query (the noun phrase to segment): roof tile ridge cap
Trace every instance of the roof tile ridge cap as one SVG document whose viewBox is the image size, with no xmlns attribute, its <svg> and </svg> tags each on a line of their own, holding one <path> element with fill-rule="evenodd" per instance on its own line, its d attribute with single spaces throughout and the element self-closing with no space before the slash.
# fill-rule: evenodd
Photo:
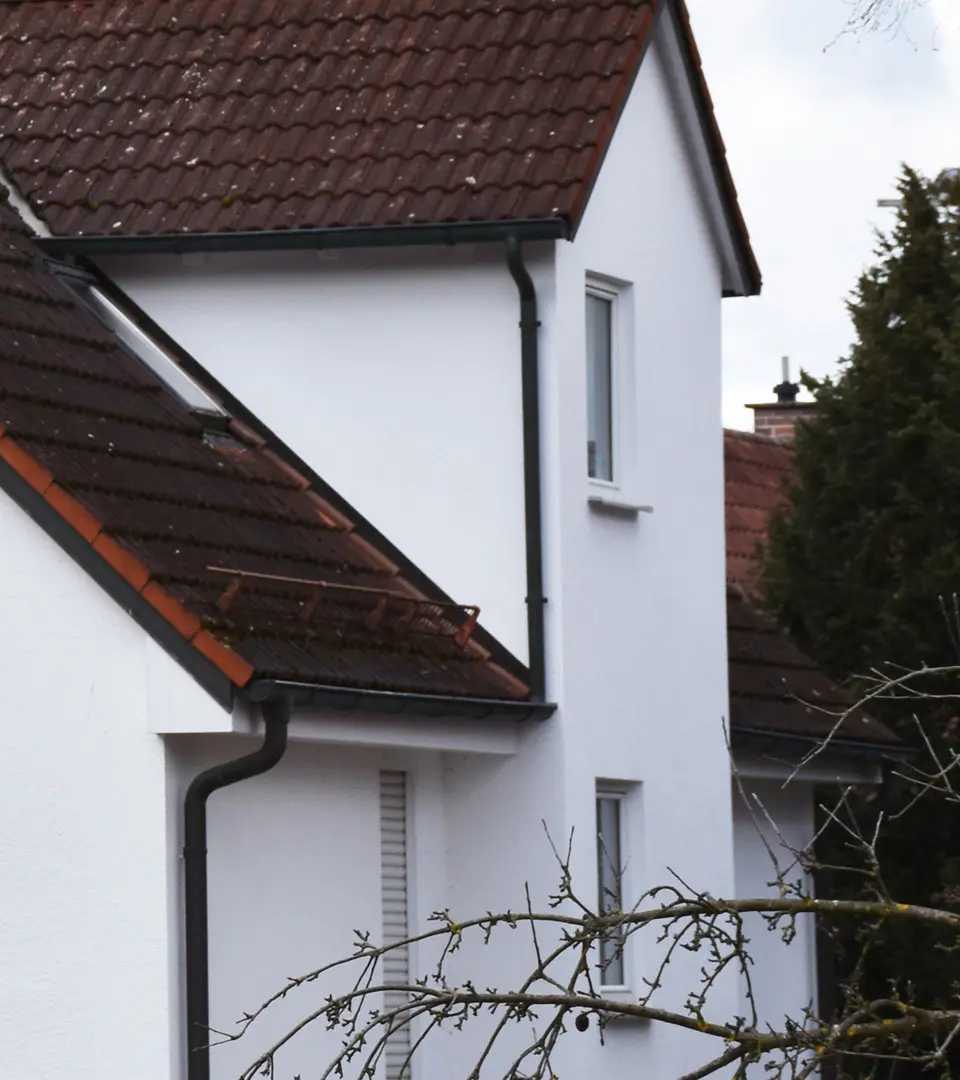
<svg viewBox="0 0 960 1080">
<path fill-rule="evenodd" d="M 296 485 L 298 489 L 314 506 L 320 518 L 327 527 L 352 534 L 356 528 L 355 523 L 334 507 L 314 490 L 310 480 L 293 465 L 269 445 L 267 439 L 246 423 L 232 417 L 227 424 L 232 435 L 249 446 L 268 460 L 289 480 Z M 360 539 L 354 536 L 354 540 Z"/>
<path fill-rule="evenodd" d="M 7 433 L 6 428 L 0 425 L 0 457 L 56 511 L 62 519 L 86 540 L 94 551 L 106 562 L 181 634 L 236 685 L 243 688 L 253 676 L 255 670 L 227 644 L 214 637 L 184 605 L 152 578 L 151 572 L 137 557 L 114 538 L 101 521 L 64 487 L 58 484 L 54 475 Z"/>
</svg>

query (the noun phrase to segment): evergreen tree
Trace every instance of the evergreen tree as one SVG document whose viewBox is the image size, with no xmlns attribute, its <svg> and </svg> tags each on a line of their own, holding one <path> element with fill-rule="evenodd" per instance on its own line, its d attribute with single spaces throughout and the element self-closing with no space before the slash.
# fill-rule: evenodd
<svg viewBox="0 0 960 1080">
<path fill-rule="evenodd" d="M 837 379 L 806 380 L 818 403 L 817 418 L 797 429 L 795 472 L 788 505 L 772 520 L 765 572 L 768 603 L 785 627 L 834 677 L 847 677 L 886 661 L 907 665 L 942 661 L 949 642 L 938 598 L 960 590 L 960 182 L 926 180 L 906 169 L 899 186 L 903 204 L 891 235 L 879 238 L 878 263 L 863 275 L 849 307 L 858 338 Z"/>
<path fill-rule="evenodd" d="M 960 183 L 955 179 L 928 180 L 905 168 L 899 186 L 902 202 L 893 231 L 878 238 L 877 263 L 863 274 L 849 306 L 857 338 L 836 379 L 804 380 L 818 400 L 817 418 L 797 429 L 794 475 L 787 504 L 773 518 L 764 562 L 767 605 L 798 643 L 834 677 L 845 680 L 892 663 L 906 667 L 959 663 L 956 625 L 947 617 L 960 590 Z M 910 812 L 887 823 L 880 852 L 890 888 L 899 901 L 923 903 L 950 895 L 960 876 L 960 807 L 939 801 L 922 801 Z M 871 950 L 867 983 L 874 995 L 884 997 L 892 981 L 906 994 L 911 983 L 953 1004 L 960 972 L 956 956 L 934 949 L 936 936 L 924 931 Z M 918 747 L 922 741 L 914 718 L 915 702 L 889 701 L 872 706 L 872 713 L 895 728 L 904 741 Z M 956 749 L 956 703 L 924 710 L 926 735 L 940 748 Z M 867 825 L 878 804 L 861 798 L 855 809 Z M 863 887 L 859 881 L 840 879 L 829 885 L 848 894 Z M 858 950 L 858 943 L 848 936 L 845 951 L 847 970 Z M 949 690 L 960 692 L 956 678 Z"/>
</svg>

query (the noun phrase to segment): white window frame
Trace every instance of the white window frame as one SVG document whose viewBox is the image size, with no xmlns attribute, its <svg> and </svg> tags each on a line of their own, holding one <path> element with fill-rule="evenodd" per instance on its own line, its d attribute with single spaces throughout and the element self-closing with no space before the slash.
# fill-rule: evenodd
<svg viewBox="0 0 960 1080">
<path fill-rule="evenodd" d="M 599 782 L 596 784 L 594 808 L 595 819 L 594 840 L 596 848 L 598 871 L 597 888 L 598 908 L 601 902 L 601 884 L 599 874 L 599 863 L 601 856 L 600 839 L 599 803 L 602 799 L 618 803 L 618 816 L 619 834 L 618 839 L 620 866 L 617 868 L 620 880 L 620 894 L 621 906 L 629 902 L 631 881 L 629 850 L 630 838 L 629 819 L 630 793 L 625 786 Z M 600 993 L 605 996 L 630 993 L 631 984 L 631 951 L 628 938 L 621 955 L 622 981 L 618 983 L 608 983 L 604 981 L 605 971 L 598 969 L 597 977 Z M 601 962 L 597 945 L 597 963 Z"/>
<path fill-rule="evenodd" d="M 638 491 L 636 366 L 635 357 L 635 304 L 633 286 L 630 282 L 590 272 L 586 274 L 584 299 L 593 296 L 611 303 L 611 407 L 610 412 L 612 471 L 612 480 L 590 477 L 586 460 L 585 465 L 587 501 L 591 508 L 634 517 L 641 512 L 649 512 L 651 507 L 641 504 Z M 583 359 L 584 365 L 584 417 L 588 420 L 586 402 L 589 373 L 586 313 L 584 309 Z M 588 450 L 588 438 L 583 449 Z"/>
<path fill-rule="evenodd" d="M 587 478 L 591 485 L 612 490 L 618 490 L 622 466 L 619 442 L 620 426 L 619 406 L 620 392 L 621 316 L 621 299 L 617 290 L 588 277 L 584 298 L 593 297 L 610 304 L 610 439 L 611 479 L 590 476 L 588 463 Z M 585 364 L 588 381 L 590 376 L 589 357 L 585 327 Z"/>
</svg>

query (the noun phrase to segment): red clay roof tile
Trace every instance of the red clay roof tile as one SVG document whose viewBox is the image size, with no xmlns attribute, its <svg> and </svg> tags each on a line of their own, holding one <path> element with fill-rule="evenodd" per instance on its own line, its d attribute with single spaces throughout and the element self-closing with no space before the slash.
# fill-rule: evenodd
<svg viewBox="0 0 960 1080">
<path fill-rule="evenodd" d="M 840 716 L 853 705 L 852 697 L 819 670 L 762 609 L 759 594 L 761 570 L 760 550 L 766 537 L 769 513 L 786 498 L 784 486 L 792 470 L 793 453 L 790 446 L 763 435 L 727 430 L 724 437 L 727 567 L 727 592 L 728 652 L 731 726 L 734 731 L 822 739 L 831 733 Z M 837 741 L 851 740 L 883 746 L 900 741 L 884 726 L 857 708 L 848 714 L 836 734 Z"/>
<path fill-rule="evenodd" d="M 55 234 L 76 236 L 379 226 L 425 223 L 562 218 L 576 227 L 644 51 L 659 0 L 301 0 L 300 4 L 198 0 L 0 0 L 0 161 L 17 188 Z M 760 283 L 683 3 L 676 3 L 706 124 L 717 174 L 754 290 Z"/>
<path fill-rule="evenodd" d="M 396 563 L 310 488 L 310 480 L 245 424 L 233 424 L 234 434 L 208 430 L 209 421 L 191 411 L 99 322 L 49 269 L 13 212 L 0 204 L 0 456 L 28 483 L 179 632 L 239 687 L 255 677 L 462 697 L 526 699 L 529 689 L 505 668 L 523 669 L 498 645 L 498 655 L 456 635 L 474 614 L 406 580 Z"/>
<path fill-rule="evenodd" d="M 316 0 L 298 5 L 142 0 L 61 0 L 52 20 L 48 3 L 0 4 L 0 157 L 17 186 L 57 234 L 97 234 L 325 227 L 572 216 L 631 79 L 653 16 L 651 3 L 628 0 L 441 0 Z"/>
</svg>

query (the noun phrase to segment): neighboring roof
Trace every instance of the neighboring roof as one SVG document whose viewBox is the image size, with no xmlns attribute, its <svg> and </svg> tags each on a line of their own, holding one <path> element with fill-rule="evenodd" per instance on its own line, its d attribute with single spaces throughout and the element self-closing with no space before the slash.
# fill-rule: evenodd
<svg viewBox="0 0 960 1080">
<path fill-rule="evenodd" d="M 190 410 L 87 309 L 49 267 L 12 210 L 0 204 L 0 485 L 22 503 L 99 580 L 120 579 L 134 591 L 129 604 L 159 620 L 196 662 L 210 664 L 239 688 L 270 679 L 404 693 L 518 701 L 529 697 L 520 665 L 495 642 L 496 658 L 476 640 L 475 611 L 447 602 L 442 592 L 408 569 L 401 569 L 298 470 L 282 446 L 270 444 L 243 422 L 205 418 Z"/>
<path fill-rule="evenodd" d="M 57 236 L 140 235 L 397 226 L 428 223 L 562 219 L 575 231 L 642 60 L 660 0 L 57 0 L 0 1 L 0 162 L 19 192 Z M 678 0 L 681 29 L 715 169 L 752 288 L 760 288 L 757 271 L 682 0 Z"/>
<path fill-rule="evenodd" d="M 731 730 L 740 736 L 756 735 L 819 740 L 830 734 L 841 715 L 855 704 L 853 698 L 824 674 L 762 610 L 759 592 L 761 569 L 759 550 L 765 539 L 770 512 L 785 499 L 784 485 L 792 470 L 792 448 L 764 435 L 728 430 L 724 434 L 727 567 L 727 613 Z M 836 734 L 834 745 L 873 744 L 879 749 L 899 745 L 899 738 L 859 709 L 852 709 Z"/>
<path fill-rule="evenodd" d="M 728 586 L 727 597 L 728 655 L 732 729 L 737 733 L 774 734 L 805 739 L 822 739 L 832 732 L 839 716 L 854 705 L 852 697 L 821 672 L 815 663 L 801 651 L 775 623 L 751 604 L 737 588 Z M 895 745 L 900 741 L 881 724 L 856 708 L 846 717 L 837 735 L 837 742 L 851 741 Z"/>
<path fill-rule="evenodd" d="M 792 469 L 793 452 L 789 445 L 764 436 L 742 431 L 727 430 L 724 434 L 727 578 L 752 596 L 756 596 L 760 575 L 759 548 L 765 539 L 770 512 L 784 500 L 784 484 Z"/>
</svg>

